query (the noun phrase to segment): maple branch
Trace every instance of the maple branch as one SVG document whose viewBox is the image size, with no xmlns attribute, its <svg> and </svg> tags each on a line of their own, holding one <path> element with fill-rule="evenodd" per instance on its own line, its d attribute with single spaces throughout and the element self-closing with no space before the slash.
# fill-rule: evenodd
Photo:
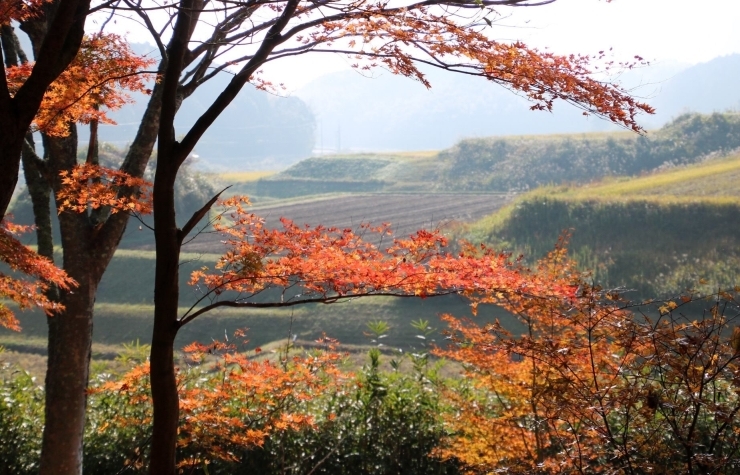
<svg viewBox="0 0 740 475">
<path fill-rule="evenodd" d="M 102 24 L 99 30 L 99 32 L 101 35 L 104 31 L 109 22 L 112 20 L 115 15 L 115 7 L 116 9 L 115 5 L 111 10 L 110 14 Z M 120 2 L 122 0 L 110 0 L 109 4 L 111 2 L 117 6 Z"/>
<path fill-rule="evenodd" d="M 389 292 L 380 292 L 378 293 L 357 294 L 349 295 L 338 295 L 330 297 L 325 296 L 300 300 L 296 300 L 281 302 L 240 302 L 232 300 L 215 302 L 199 309 L 190 315 L 186 313 L 178 322 L 178 327 L 181 327 L 203 314 L 220 307 L 241 308 L 274 308 L 291 307 L 304 304 L 316 303 L 331 304 L 358 298 L 377 297 L 420 298 L 420 296 L 412 294 L 404 294 Z M 459 289 L 456 289 L 425 296 L 429 298 L 442 296 L 459 294 Z"/>
<path fill-rule="evenodd" d="M 36 59 L 36 63 L 30 75 L 11 100 L 16 108 L 20 124 L 30 124 L 48 87 L 71 62 L 78 51 L 84 35 L 84 25 L 86 14 L 89 9 L 90 0 L 70 0 L 59 2 L 54 18 L 47 32 Z"/>
<path fill-rule="evenodd" d="M 131 0 L 124 0 L 127 5 L 131 6 L 135 13 L 141 17 L 148 31 L 149 31 L 159 50 L 162 62 L 166 64 L 167 58 L 167 51 L 166 47 L 162 41 L 161 36 L 157 31 L 148 15 L 144 14 L 143 10 L 131 4 Z M 161 66 L 159 69 L 162 70 Z"/>
<path fill-rule="evenodd" d="M 117 76 L 110 76 L 99 82 L 90 86 L 72 101 L 57 110 L 55 114 L 50 117 L 47 121 L 48 123 L 52 123 L 66 111 L 78 103 L 94 90 L 98 89 L 108 83 L 117 81 L 140 75 L 148 75 L 155 74 L 157 71 L 137 71 L 135 72 Z"/>
<path fill-rule="evenodd" d="M 188 235 L 197 224 L 208 212 L 217 201 L 222 193 L 230 188 L 233 185 L 229 185 L 211 198 L 205 205 L 195 212 L 193 214 L 186 224 L 178 231 L 178 240 L 181 245 L 183 240 Z"/>
<path fill-rule="evenodd" d="M 107 1 L 95 7 L 90 8 L 87 13 L 88 16 L 101 10 L 111 7 L 111 6 L 120 2 L 120 0 L 107 0 Z M 117 10 L 122 9 L 117 5 L 111 9 L 113 13 Z"/>
<path fill-rule="evenodd" d="M 137 211 L 133 211 L 127 215 L 135 217 L 141 224 L 142 225 L 152 231 L 154 231 L 154 228 L 146 223 L 142 218 L 140 213 L 136 212 Z"/>
</svg>

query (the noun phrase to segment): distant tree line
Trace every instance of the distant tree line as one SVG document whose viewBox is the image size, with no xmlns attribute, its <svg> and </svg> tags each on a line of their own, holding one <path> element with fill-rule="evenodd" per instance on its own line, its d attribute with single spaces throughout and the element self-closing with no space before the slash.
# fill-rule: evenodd
<svg viewBox="0 0 740 475">
<path fill-rule="evenodd" d="M 632 176 L 658 168 L 695 163 L 709 156 L 722 154 L 740 147 L 740 113 L 716 113 L 711 115 L 685 114 L 657 131 L 640 136 L 614 133 L 553 136 L 526 136 L 494 138 L 466 139 L 439 154 L 444 167 L 442 179 L 446 188 L 482 191 L 503 191 L 515 189 L 530 189 L 542 185 L 575 182 L 586 182 L 606 176 Z"/>
</svg>

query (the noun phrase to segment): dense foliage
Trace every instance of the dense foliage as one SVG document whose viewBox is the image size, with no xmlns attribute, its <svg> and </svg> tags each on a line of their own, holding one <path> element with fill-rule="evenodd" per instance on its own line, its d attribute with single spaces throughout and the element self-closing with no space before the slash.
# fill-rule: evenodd
<svg viewBox="0 0 740 475">
<path fill-rule="evenodd" d="M 637 474 L 653 473 L 716 474 L 736 474 L 740 458 L 738 376 L 740 372 L 740 331 L 737 326 L 740 315 L 737 293 L 718 292 L 704 301 L 688 294 L 675 301 L 663 301 L 654 308 L 625 304 L 617 293 L 601 291 L 581 281 L 576 299 L 534 301 L 522 296 L 513 296 L 505 305 L 529 327 L 523 335 L 513 335 L 496 324 L 482 325 L 449 317 L 454 345 L 437 353 L 464 362 L 467 374 L 479 390 L 466 395 L 452 395 L 460 410 L 447 416 L 454 434 L 437 453 L 463 461 L 472 473 L 568 474 L 572 473 Z M 542 264 L 555 274 L 570 273 L 580 281 L 561 248 Z"/>
<path fill-rule="evenodd" d="M 241 361 L 243 372 L 242 388 L 251 388 L 249 393 L 235 394 L 236 386 L 223 386 L 229 378 L 236 384 L 233 359 L 226 367 L 213 372 L 210 365 L 191 364 L 183 368 L 181 374 L 183 397 L 199 395 L 202 407 L 195 406 L 193 398 L 183 402 L 189 409 L 183 410 L 179 455 L 184 473 L 344 474 L 371 473 L 406 474 L 459 474 L 459 463 L 428 456 L 446 434 L 441 415 L 444 409 L 441 388 L 451 385 L 439 376 L 439 365 L 431 365 L 426 353 L 396 356 L 391 360 L 394 366 L 409 366 L 407 371 L 379 369 L 383 357 L 378 349 L 370 350 L 367 363 L 357 375 L 344 371 L 331 381 L 320 375 L 321 391 L 304 398 L 309 374 L 299 370 L 307 361 L 327 371 L 328 353 L 315 349 L 302 353 L 281 353 L 284 364 L 261 360 Z M 151 436 L 151 408 L 146 372 L 140 364 L 144 351 L 134 353 L 124 352 L 119 359 L 138 366 L 124 376 L 100 373 L 94 379 L 90 397 L 85 442 L 84 472 L 92 474 L 145 473 L 146 440 Z M 0 434 L 5 445 L 0 452 L 0 473 L 26 474 L 37 473 L 43 412 L 43 389 L 26 373 L 7 366 L 2 369 Z M 224 417 L 241 413 L 242 418 L 218 421 L 207 416 Z M 282 381 L 291 391 L 283 392 L 278 381 Z M 223 391 L 229 391 L 230 399 L 223 399 Z M 325 384 L 335 385 L 329 391 Z"/>
</svg>

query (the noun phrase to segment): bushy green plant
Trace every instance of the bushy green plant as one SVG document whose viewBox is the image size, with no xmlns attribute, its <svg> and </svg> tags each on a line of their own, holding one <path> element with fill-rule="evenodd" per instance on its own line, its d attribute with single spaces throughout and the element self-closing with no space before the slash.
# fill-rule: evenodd
<svg viewBox="0 0 740 475">
<path fill-rule="evenodd" d="M 43 405 L 44 397 L 42 389 L 31 375 L 12 366 L 0 363 L 0 411 L 0 474 L 11 474 L 20 475 L 37 473 L 41 446 L 41 431 L 43 427 Z"/>
<path fill-rule="evenodd" d="M 209 467 L 210 473 L 321 474 L 341 475 L 346 474 L 448 474 L 459 473 L 459 466 L 453 461 L 444 462 L 429 456 L 445 433 L 440 415 L 443 410 L 440 387 L 444 384 L 438 374 L 439 366 L 429 364 L 426 355 L 415 355 L 416 361 L 411 372 L 380 371 L 381 351 L 375 347 L 368 352 L 369 361 L 355 380 L 347 389 L 316 401 L 307 409 L 317 416 L 317 428 L 298 432 L 284 432 L 269 438 L 263 447 L 247 451 L 240 462 L 228 467 Z"/>
</svg>

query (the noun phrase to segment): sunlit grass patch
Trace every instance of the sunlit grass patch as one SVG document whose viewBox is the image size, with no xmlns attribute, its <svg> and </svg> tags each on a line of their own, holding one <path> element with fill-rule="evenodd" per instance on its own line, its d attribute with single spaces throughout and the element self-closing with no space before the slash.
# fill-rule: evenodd
<svg viewBox="0 0 740 475">
<path fill-rule="evenodd" d="M 262 178 L 265 178 L 275 174 L 275 171 L 241 171 L 228 172 L 220 173 L 215 175 L 216 178 L 225 183 L 237 183 L 254 182 Z"/>
<path fill-rule="evenodd" d="M 737 203 L 740 199 L 740 189 L 736 185 L 740 177 L 740 155 L 733 155 L 726 158 L 688 166 L 635 178 L 622 177 L 608 178 L 592 184 L 575 187 L 547 187 L 533 192 L 529 197 L 547 196 L 569 200 L 625 200 L 646 199 L 668 204 L 675 203 L 690 203 L 698 200 L 719 204 Z"/>
</svg>

